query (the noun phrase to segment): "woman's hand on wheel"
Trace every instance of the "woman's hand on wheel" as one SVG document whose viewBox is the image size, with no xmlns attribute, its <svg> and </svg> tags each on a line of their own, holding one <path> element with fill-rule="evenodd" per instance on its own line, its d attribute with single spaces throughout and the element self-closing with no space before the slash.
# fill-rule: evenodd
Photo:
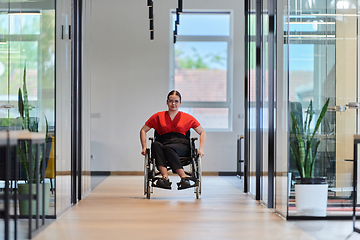
<svg viewBox="0 0 360 240">
<path fill-rule="evenodd" d="M 204 153 L 202 149 L 200 149 L 199 148 L 198 153 L 201 158 L 204 156 Z"/>
<path fill-rule="evenodd" d="M 142 149 L 141 154 L 145 156 L 147 151 L 147 148 L 146 147 Z"/>
</svg>

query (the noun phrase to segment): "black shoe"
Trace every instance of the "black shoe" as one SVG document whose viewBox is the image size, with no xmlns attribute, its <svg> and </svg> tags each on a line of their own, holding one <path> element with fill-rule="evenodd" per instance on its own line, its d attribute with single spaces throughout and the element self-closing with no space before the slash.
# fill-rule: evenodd
<svg viewBox="0 0 360 240">
<path fill-rule="evenodd" d="M 158 178 L 156 182 L 157 183 L 153 183 L 153 186 L 156 187 L 167 189 L 171 189 L 171 184 L 173 183 L 168 180 L 170 179 L 162 178 Z"/>
<path fill-rule="evenodd" d="M 191 185 L 189 179 L 185 178 L 181 178 L 180 182 L 177 183 L 178 187 L 178 190 L 180 190 L 192 187 L 195 185 Z"/>
</svg>

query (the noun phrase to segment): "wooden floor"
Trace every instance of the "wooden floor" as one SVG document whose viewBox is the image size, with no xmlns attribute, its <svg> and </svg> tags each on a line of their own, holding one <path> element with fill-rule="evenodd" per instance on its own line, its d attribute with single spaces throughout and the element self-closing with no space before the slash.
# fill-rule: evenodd
<svg viewBox="0 0 360 240">
<path fill-rule="evenodd" d="M 106 179 L 85 198 L 60 217 L 33 239 L 37 240 L 48 239 L 54 240 L 83 239 L 91 240 L 124 239 L 128 240 L 133 239 L 181 240 L 186 239 L 194 240 L 231 239 L 257 240 L 264 239 L 294 239 L 360 239 L 359 235 L 352 234 L 351 221 L 343 221 L 340 225 L 333 222 L 341 231 L 329 225 L 321 228 L 314 227 L 321 222 L 301 223 L 285 221 L 270 210 L 265 208 L 241 191 L 233 182 L 241 180 L 235 177 L 202 177 L 203 186 L 201 199 L 196 200 L 192 189 L 177 191 L 176 186 L 178 178 L 174 176 L 170 178 L 173 183 L 173 190 L 154 189 L 151 200 L 145 199 L 143 195 L 143 178 L 139 176 L 111 176 Z M 316 229 L 322 229 L 318 233 Z"/>
</svg>

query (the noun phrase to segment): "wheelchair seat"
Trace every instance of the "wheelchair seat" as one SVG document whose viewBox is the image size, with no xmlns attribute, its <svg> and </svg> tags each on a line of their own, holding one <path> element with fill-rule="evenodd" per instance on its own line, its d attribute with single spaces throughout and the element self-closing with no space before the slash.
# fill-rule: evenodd
<svg viewBox="0 0 360 240">
<path fill-rule="evenodd" d="M 199 199 L 201 194 L 201 158 L 199 157 L 198 150 L 195 145 L 196 137 L 190 138 L 190 129 L 186 134 L 186 139 L 190 140 L 189 141 L 190 147 L 190 152 L 188 156 L 183 157 L 179 157 L 182 165 L 186 174 L 188 179 L 195 183 L 191 186 L 194 187 L 194 193 L 196 193 L 196 198 Z M 158 180 L 161 176 L 160 172 L 156 170 L 155 159 L 152 153 L 150 148 L 147 148 L 147 153 L 145 154 L 144 171 L 144 194 L 149 200 L 152 192 L 153 194 L 153 187 L 157 187 L 153 183 Z M 160 138 L 160 135 L 154 130 L 154 137 L 150 137 L 151 144 Z M 167 167 L 168 171 L 171 171 L 170 167 Z M 187 167 L 188 169 L 184 168 Z"/>
<path fill-rule="evenodd" d="M 186 138 L 189 142 L 190 148 L 190 153 L 186 156 L 180 156 L 179 158 L 181 162 L 182 166 L 186 166 L 190 164 L 193 156 L 195 156 L 195 151 L 194 153 L 195 148 L 195 144 L 192 144 L 191 141 L 194 141 L 198 139 L 196 137 L 192 138 L 193 140 L 190 139 L 190 129 L 186 134 Z M 158 141 L 160 138 L 160 136 L 157 131 L 154 131 L 154 136 L 152 139 L 150 136 L 149 141 L 150 139 L 151 143 L 154 141 Z M 154 159 L 154 158 L 152 155 L 151 157 Z M 174 170 L 173 173 L 175 173 Z"/>
</svg>

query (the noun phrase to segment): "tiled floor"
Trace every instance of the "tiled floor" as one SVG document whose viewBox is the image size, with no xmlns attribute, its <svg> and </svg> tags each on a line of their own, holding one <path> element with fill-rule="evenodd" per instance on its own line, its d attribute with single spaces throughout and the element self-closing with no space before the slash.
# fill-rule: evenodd
<svg viewBox="0 0 360 240">
<path fill-rule="evenodd" d="M 235 177 L 203 177 L 203 190 L 201 200 L 196 200 L 192 189 L 177 191 L 175 185 L 179 178 L 172 176 L 173 190 L 154 189 L 151 200 L 143 198 L 143 178 L 139 176 L 110 176 L 103 181 L 83 200 L 60 217 L 33 239 L 39 240 L 44 239 L 99 239 L 103 240 L 108 239 L 194 239 L 198 240 L 227 239 L 244 239 L 248 240 L 277 239 L 325 239 L 329 240 L 352 239 L 360 239 L 360 235 L 352 232 L 352 221 L 302 221 L 292 222 L 284 220 L 269 210 L 263 207 L 240 190 L 241 183 L 237 186 L 240 180 Z"/>
</svg>

